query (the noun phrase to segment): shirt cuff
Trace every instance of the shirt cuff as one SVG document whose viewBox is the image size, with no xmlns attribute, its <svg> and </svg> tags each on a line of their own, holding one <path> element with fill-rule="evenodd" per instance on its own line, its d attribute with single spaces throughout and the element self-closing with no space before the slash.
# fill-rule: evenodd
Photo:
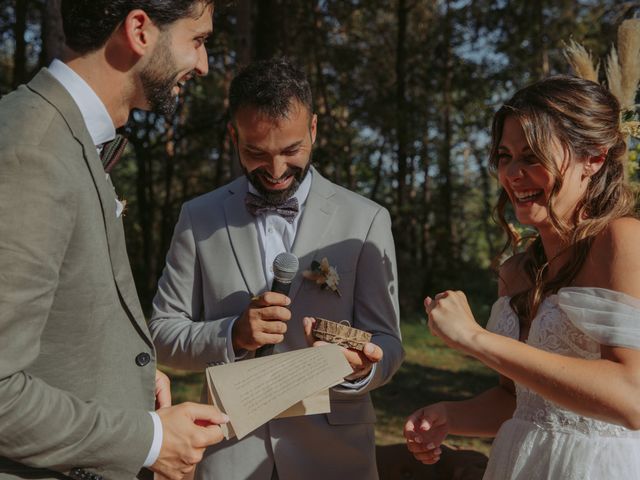
<svg viewBox="0 0 640 480">
<path fill-rule="evenodd" d="M 154 434 L 152 444 L 146 459 L 143 465 L 146 468 L 151 467 L 155 463 L 159 456 L 161 449 L 163 437 L 163 428 L 162 423 L 158 414 L 154 412 L 149 412 L 153 420 L 154 426 Z"/>
<path fill-rule="evenodd" d="M 344 388 L 356 390 L 361 388 L 368 384 L 372 379 L 375 373 L 377 366 L 378 365 L 374 363 L 371 370 L 368 375 L 362 378 L 351 381 L 347 381 L 343 382 L 339 385 Z"/>
<path fill-rule="evenodd" d="M 235 323 L 240 317 L 239 316 L 229 322 L 228 328 L 226 333 L 227 345 L 227 355 L 230 362 L 234 362 L 237 360 L 241 360 L 245 358 L 248 354 L 248 350 L 242 350 L 237 353 L 234 351 L 232 338 L 232 330 Z"/>
</svg>

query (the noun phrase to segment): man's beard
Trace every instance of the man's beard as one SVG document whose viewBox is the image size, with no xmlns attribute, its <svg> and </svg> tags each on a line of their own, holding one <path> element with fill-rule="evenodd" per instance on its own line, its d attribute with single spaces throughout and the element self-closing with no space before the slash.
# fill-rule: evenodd
<svg viewBox="0 0 640 480">
<path fill-rule="evenodd" d="M 143 69 L 140 76 L 145 97 L 149 103 L 151 111 L 161 115 L 170 116 L 174 114 L 177 107 L 177 96 L 173 94 L 173 89 L 176 84 L 176 80 L 179 73 L 170 49 L 170 38 L 161 39 L 157 45 L 154 54 L 157 58 Z M 174 73 L 166 74 L 162 72 L 176 72 Z"/>
<path fill-rule="evenodd" d="M 281 177 L 293 176 L 291 184 L 285 190 L 272 190 L 267 188 L 259 178 L 261 176 L 265 176 L 271 178 L 264 167 L 257 168 L 250 172 L 241 164 L 243 170 L 248 180 L 263 198 L 268 203 L 272 205 L 280 205 L 293 196 L 296 192 L 308 173 L 311 165 L 311 157 L 304 168 L 294 167 L 289 167 Z"/>
</svg>

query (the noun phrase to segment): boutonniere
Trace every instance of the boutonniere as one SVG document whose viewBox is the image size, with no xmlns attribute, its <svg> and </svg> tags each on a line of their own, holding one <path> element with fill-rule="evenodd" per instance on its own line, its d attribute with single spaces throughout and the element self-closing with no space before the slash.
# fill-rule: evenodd
<svg viewBox="0 0 640 480">
<path fill-rule="evenodd" d="M 341 296 L 338 286 L 340 278 L 336 267 L 330 265 L 328 260 L 325 256 L 320 262 L 314 260 L 311 264 L 311 269 L 303 272 L 304 278 L 314 281 L 317 284 L 323 289 L 328 289 L 333 291 L 339 296 Z"/>
</svg>

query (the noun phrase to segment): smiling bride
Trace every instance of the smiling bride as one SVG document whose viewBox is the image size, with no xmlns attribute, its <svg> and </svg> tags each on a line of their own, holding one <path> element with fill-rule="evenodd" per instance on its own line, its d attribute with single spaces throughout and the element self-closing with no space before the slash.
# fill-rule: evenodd
<svg viewBox="0 0 640 480">
<path fill-rule="evenodd" d="M 420 409 L 408 418 L 404 432 L 409 450 L 423 463 L 437 463 L 441 453 L 439 446 L 448 434 L 496 436 L 484 479 L 640 479 L 640 305 L 640 221 L 633 218 L 634 199 L 625 181 L 626 142 L 621 129 L 619 103 L 611 93 L 595 82 L 558 75 L 523 88 L 496 113 L 493 124 L 491 162 L 502 187 L 497 216 L 509 236 L 509 246 L 516 247 L 521 242 L 505 220 L 505 210 L 510 206 L 519 222 L 535 229 L 536 234 L 523 252 L 508 259 L 499 270 L 499 300 L 494 304 L 486 331 L 476 323 L 463 292 L 447 291 L 425 300 L 430 330 L 449 346 L 479 359 L 500 374 L 500 385 L 466 401 L 436 403 Z"/>
</svg>

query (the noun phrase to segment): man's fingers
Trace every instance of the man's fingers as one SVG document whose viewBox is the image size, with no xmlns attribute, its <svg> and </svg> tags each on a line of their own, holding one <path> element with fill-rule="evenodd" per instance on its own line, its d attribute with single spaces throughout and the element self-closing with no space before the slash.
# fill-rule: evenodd
<svg viewBox="0 0 640 480">
<path fill-rule="evenodd" d="M 260 326 L 263 333 L 266 334 L 275 334 L 282 335 L 286 333 L 288 329 L 287 324 L 283 321 L 277 321 L 263 321 Z"/>
<path fill-rule="evenodd" d="M 307 345 L 312 346 L 315 342 L 312 332 L 312 330 L 316 320 L 312 317 L 304 317 L 303 322 L 304 332 Z"/>
<path fill-rule="evenodd" d="M 358 351 L 349 349 L 343 347 L 342 350 L 344 355 L 347 360 L 352 367 L 352 368 L 357 369 L 362 368 L 366 360 L 366 356 L 362 353 Z"/>
<path fill-rule="evenodd" d="M 211 424 L 215 424 L 215 425 L 227 423 L 229 420 L 228 416 L 212 405 L 208 405 L 196 403 L 185 403 L 186 408 L 188 409 L 188 413 L 194 422 L 197 420 L 206 421 Z"/>
<path fill-rule="evenodd" d="M 260 340 L 258 341 L 260 341 L 262 345 L 273 345 L 278 344 L 284 341 L 284 335 L 280 334 L 262 334 Z"/>
<path fill-rule="evenodd" d="M 365 345 L 364 349 L 364 353 L 369 361 L 372 363 L 376 363 L 380 361 L 383 357 L 383 353 L 382 348 L 370 342 Z"/>
<path fill-rule="evenodd" d="M 157 409 L 163 408 L 171 406 L 171 400 L 170 381 L 167 375 L 160 371 L 161 370 L 156 370 L 155 389 L 155 395 L 156 399 L 155 404 Z"/>
<path fill-rule="evenodd" d="M 289 297 L 285 295 L 275 292 L 271 292 L 269 291 L 253 298 L 251 302 L 252 306 L 260 308 L 264 307 L 273 306 L 278 306 L 285 307 L 290 305 L 291 301 Z"/>
<path fill-rule="evenodd" d="M 290 310 L 281 306 L 268 306 L 255 311 L 261 320 L 269 321 L 272 320 L 282 321 L 286 321 L 290 320 L 292 315 Z"/>
<path fill-rule="evenodd" d="M 200 434 L 199 440 L 196 444 L 196 446 L 201 447 L 205 447 L 216 444 L 223 440 L 224 436 L 221 429 L 219 425 L 210 425 L 203 428 Z"/>
</svg>

